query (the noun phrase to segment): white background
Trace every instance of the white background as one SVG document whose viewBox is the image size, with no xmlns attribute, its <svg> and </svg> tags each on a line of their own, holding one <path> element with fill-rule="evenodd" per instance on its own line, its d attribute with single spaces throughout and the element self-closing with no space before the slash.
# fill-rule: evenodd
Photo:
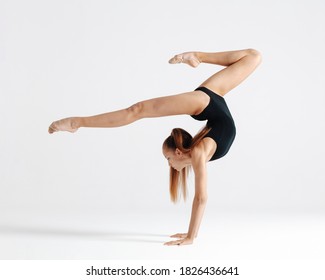
<svg viewBox="0 0 325 280">
<path fill-rule="evenodd" d="M 325 207 L 324 142 L 325 101 L 323 65 L 325 61 L 324 1 L 315 1 L 112 1 L 17 1 L 1 0 L 0 5 L 0 110 L 1 117 L 0 158 L 0 227 L 1 259 L 229 259 L 324 259 Z M 195 69 L 182 65 L 168 65 L 168 59 L 178 53 L 191 50 L 212 51 L 235 50 L 254 47 L 263 54 L 263 63 L 244 83 L 225 96 L 237 127 L 237 137 L 227 156 L 208 165 L 209 180 L 208 189 L 209 199 L 199 238 L 193 246 L 181 248 L 166 248 L 161 243 L 169 240 L 168 235 L 187 231 L 192 199 L 173 206 L 169 201 L 168 186 L 168 165 L 161 152 L 161 145 L 173 127 L 183 127 L 193 134 L 204 125 L 187 116 L 143 120 L 126 127 L 110 129 L 80 129 L 76 134 L 60 133 L 49 135 L 46 130 L 52 121 L 69 116 L 86 116 L 123 108 L 144 99 L 190 91 L 222 67 L 204 64 Z M 193 178 L 188 189 L 193 195 Z"/>
</svg>

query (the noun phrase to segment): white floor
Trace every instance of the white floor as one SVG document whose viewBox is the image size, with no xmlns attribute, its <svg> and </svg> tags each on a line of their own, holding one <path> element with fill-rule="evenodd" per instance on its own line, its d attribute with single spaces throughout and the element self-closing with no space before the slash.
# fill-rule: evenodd
<svg viewBox="0 0 325 280">
<path fill-rule="evenodd" d="M 27 212 L 1 216 L 0 225 L 0 260 L 33 260 L 37 259 L 44 260 L 87 260 L 91 259 L 96 260 L 142 260 L 146 259 L 169 260 L 175 259 L 192 260 L 224 259 L 237 260 L 325 260 L 325 221 L 324 216 L 313 214 L 278 215 L 243 213 L 221 213 L 213 215 L 210 213 L 204 218 L 199 237 L 192 246 L 172 247 L 163 246 L 163 242 L 169 241 L 168 234 L 176 233 L 179 228 L 181 232 L 180 222 L 172 221 L 170 213 L 113 213 L 111 217 L 86 215 L 80 216 L 44 213 L 32 214 Z M 187 221 L 181 221 L 181 225 L 184 229 Z"/>
</svg>

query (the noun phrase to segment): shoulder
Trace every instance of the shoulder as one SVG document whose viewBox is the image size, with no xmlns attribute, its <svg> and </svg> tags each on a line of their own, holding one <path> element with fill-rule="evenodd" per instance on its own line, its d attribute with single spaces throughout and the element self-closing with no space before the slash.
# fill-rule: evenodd
<svg viewBox="0 0 325 280">
<path fill-rule="evenodd" d="M 191 152 L 191 156 L 192 166 L 195 176 L 195 178 L 204 178 L 206 174 L 206 170 L 207 156 L 206 151 L 203 145 L 200 143 L 196 147 L 195 146 Z"/>
<path fill-rule="evenodd" d="M 195 147 L 193 149 L 191 152 L 192 159 L 193 163 L 196 162 L 208 162 L 215 152 L 217 147 L 217 146 L 214 140 L 208 137 L 204 138 L 203 138 L 199 144 Z"/>
</svg>

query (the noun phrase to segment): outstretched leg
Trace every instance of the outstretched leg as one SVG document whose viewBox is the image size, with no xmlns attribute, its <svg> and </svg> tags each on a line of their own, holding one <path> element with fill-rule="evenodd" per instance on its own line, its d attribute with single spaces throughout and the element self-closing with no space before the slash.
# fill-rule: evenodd
<svg viewBox="0 0 325 280">
<path fill-rule="evenodd" d="M 192 115 L 198 114 L 200 112 L 207 106 L 209 100 L 206 94 L 193 91 L 176 95 L 157 98 L 139 102 L 125 109 L 88 117 L 77 117 L 67 118 L 53 122 L 48 129 L 49 133 L 53 133 L 59 131 L 64 131 L 75 132 L 81 127 L 115 127 L 124 126 L 143 118 L 148 118 L 168 116 L 185 114 Z"/>
</svg>

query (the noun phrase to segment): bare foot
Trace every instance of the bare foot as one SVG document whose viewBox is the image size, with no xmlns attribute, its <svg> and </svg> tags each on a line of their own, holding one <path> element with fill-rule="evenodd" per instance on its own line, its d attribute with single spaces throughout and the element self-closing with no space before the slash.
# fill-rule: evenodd
<svg viewBox="0 0 325 280">
<path fill-rule="evenodd" d="M 195 52 L 188 52 L 184 53 L 176 55 L 172 58 L 169 61 L 170 64 L 185 63 L 195 68 L 196 67 L 200 64 L 200 61 Z"/>
<path fill-rule="evenodd" d="M 78 122 L 76 118 L 66 118 L 54 122 L 51 124 L 48 130 L 49 133 L 51 134 L 55 132 L 62 131 L 67 131 L 73 133 L 77 131 L 79 127 L 78 124 Z"/>
</svg>

